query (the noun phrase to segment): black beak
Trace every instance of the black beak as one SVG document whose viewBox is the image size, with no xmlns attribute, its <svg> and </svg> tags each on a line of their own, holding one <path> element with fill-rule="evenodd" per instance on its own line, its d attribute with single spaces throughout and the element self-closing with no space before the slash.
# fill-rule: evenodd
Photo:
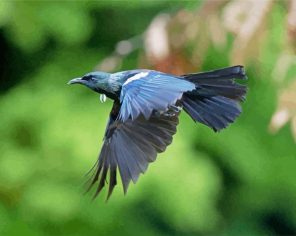
<svg viewBox="0 0 296 236">
<path fill-rule="evenodd" d="M 85 80 L 83 80 L 80 78 L 75 78 L 71 80 L 66 84 L 72 85 L 70 84 L 84 84 L 85 82 Z"/>
</svg>

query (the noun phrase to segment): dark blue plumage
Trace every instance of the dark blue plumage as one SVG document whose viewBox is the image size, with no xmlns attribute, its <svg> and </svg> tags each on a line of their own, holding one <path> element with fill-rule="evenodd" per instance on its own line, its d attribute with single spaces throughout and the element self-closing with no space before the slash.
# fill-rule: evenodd
<svg viewBox="0 0 296 236">
<path fill-rule="evenodd" d="M 177 76 L 150 70 L 134 70 L 115 73 L 97 72 L 91 72 L 80 78 L 70 80 L 69 84 L 82 84 L 99 93 L 111 98 L 114 102 L 110 115 L 104 138 L 104 143 L 91 181 L 90 188 L 98 181 L 98 185 L 95 195 L 96 197 L 104 187 L 109 171 L 109 184 L 108 199 L 117 183 L 116 177 L 118 168 L 125 192 L 126 192 L 130 181 L 136 182 L 140 174 L 145 172 L 149 163 L 154 161 L 158 153 L 163 152 L 172 141 L 172 137 L 176 132 L 176 127 L 178 123 L 178 117 L 182 108 L 187 112 L 194 121 L 202 123 L 217 131 L 227 127 L 242 112 L 239 102 L 245 100 L 246 87 L 234 82 L 234 79 L 247 79 L 242 66 L 235 66 L 214 71 Z"/>
<path fill-rule="evenodd" d="M 161 111 L 165 111 L 169 106 L 176 104 L 177 100 L 181 99 L 184 92 L 191 91 L 195 89 L 195 85 L 188 81 L 179 79 L 173 76 L 154 71 L 141 71 L 131 77 L 126 75 L 126 79 L 123 84 L 122 89 L 120 95 L 120 100 L 121 106 L 120 113 L 119 117 L 123 122 L 129 119 L 130 116 L 132 120 L 137 118 L 141 113 L 147 120 L 151 115 L 153 110 Z"/>
</svg>

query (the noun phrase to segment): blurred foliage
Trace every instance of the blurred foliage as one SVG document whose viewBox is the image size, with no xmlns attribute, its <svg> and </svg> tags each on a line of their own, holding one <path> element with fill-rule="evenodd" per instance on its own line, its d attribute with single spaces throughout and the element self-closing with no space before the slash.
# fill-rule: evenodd
<svg viewBox="0 0 296 236">
<path fill-rule="evenodd" d="M 288 120 L 286 116 L 272 119 L 270 126 L 277 134 L 271 134 L 267 128 L 278 103 L 280 113 L 282 108 L 288 107 L 288 118 L 295 117 L 295 75 L 296 71 L 295 54 L 295 1 L 232 1 L 178 2 L 164 1 L 74 2 L 38 1 L 22 2 L 0 1 L 0 115 L 0 235 L 197 235 L 211 234 L 228 235 L 296 235 L 296 202 L 295 159 L 296 147 L 288 125 L 279 130 Z M 216 134 L 206 127 L 194 124 L 184 113 L 173 143 L 164 154 L 159 155 L 158 159 L 140 179 L 136 186 L 131 186 L 127 196 L 123 196 L 122 189 L 117 187 L 110 201 L 105 205 L 103 195 L 93 202 L 88 195 L 83 197 L 84 174 L 94 164 L 100 146 L 112 101 L 99 105 L 99 96 L 81 87 L 69 88 L 65 83 L 70 79 L 91 71 L 94 67 L 115 70 L 125 70 L 140 67 L 148 67 L 176 73 L 183 73 L 217 68 L 239 63 L 246 64 L 249 91 L 242 116 L 228 129 Z M 166 44 L 162 44 L 153 38 L 159 32 Z"/>
</svg>

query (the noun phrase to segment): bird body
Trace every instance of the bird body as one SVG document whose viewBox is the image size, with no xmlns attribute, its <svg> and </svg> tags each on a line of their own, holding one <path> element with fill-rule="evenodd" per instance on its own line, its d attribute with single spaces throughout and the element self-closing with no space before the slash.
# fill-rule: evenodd
<svg viewBox="0 0 296 236">
<path fill-rule="evenodd" d="M 178 119 L 181 109 L 185 110 L 194 121 L 202 123 L 217 131 L 221 130 L 234 121 L 241 111 L 239 102 L 244 100 L 246 92 L 246 86 L 235 83 L 234 79 L 247 79 L 242 66 L 235 66 L 213 71 L 178 76 L 156 71 L 139 69 L 114 73 L 98 72 L 91 72 L 82 77 L 71 80 L 68 84 L 82 84 L 96 92 L 105 95 L 114 101 L 105 133 L 103 146 L 96 164 L 94 174 L 91 181 L 90 188 L 98 182 L 96 197 L 105 185 L 107 175 L 109 171 L 109 184 L 108 199 L 117 183 L 116 177 L 118 168 L 124 189 L 126 193 L 130 181 L 136 182 L 140 174 L 145 172 L 149 163 L 154 161 L 158 153 L 163 152 L 170 143 L 178 125 Z"/>
</svg>

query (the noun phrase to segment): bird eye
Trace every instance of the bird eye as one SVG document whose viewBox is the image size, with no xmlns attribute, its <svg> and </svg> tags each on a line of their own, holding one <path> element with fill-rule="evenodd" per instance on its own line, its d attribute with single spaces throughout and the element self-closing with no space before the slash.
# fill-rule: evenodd
<svg viewBox="0 0 296 236">
<path fill-rule="evenodd" d="M 84 76 L 80 79 L 88 81 L 89 80 L 91 79 L 91 76 L 89 75 L 85 76 Z"/>
</svg>

